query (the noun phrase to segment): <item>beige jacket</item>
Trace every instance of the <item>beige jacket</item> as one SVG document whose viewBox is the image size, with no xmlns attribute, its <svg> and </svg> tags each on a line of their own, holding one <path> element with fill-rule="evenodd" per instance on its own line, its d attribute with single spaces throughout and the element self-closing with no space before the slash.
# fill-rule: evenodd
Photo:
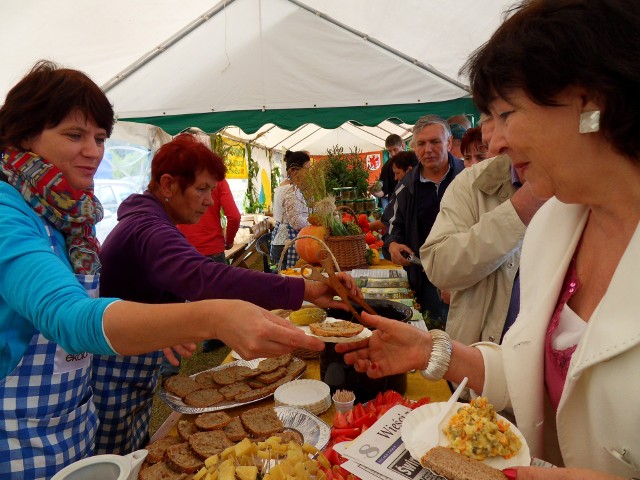
<svg viewBox="0 0 640 480">
<path fill-rule="evenodd" d="M 553 411 L 545 416 L 544 353 L 545 336 L 565 275 L 589 213 L 585 206 L 564 204 L 552 198 L 537 212 L 529 226 L 522 250 L 521 273 L 521 308 L 517 321 L 506 335 L 501 347 L 491 343 L 478 344 L 485 361 L 485 384 L 482 392 L 498 410 L 511 403 L 520 430 L 527 440 L 533 456 L 553 461 L 555 455 L 549 433 L 557 427 L 557 440 L 564 465 L 572 467 L 583 467 L 628 477 L 640 477 L 640 325 L 640 224 L 636 230 L 616 270 L 606 293 L 590 319 L 571 361 L 564 390 L 554 422 Z"/>
<path fill-rule="evenodd" d="M 451 290 L 451 300 L 446 330 L 452 338 L 466 344 L 482 341 L 499 342 L 507 314 L 514 279 L 519 266 L 521 244 L 526 228 L 509 200 L 516 190 L 511 181 L 511 163 L 509 157 L 501 155 L 464 170 L 453 181 L 443 196 L 440 211 L 428 237 L 420 250 L 422 264 L 431 282 L 441 290 Z"/>
</svg>

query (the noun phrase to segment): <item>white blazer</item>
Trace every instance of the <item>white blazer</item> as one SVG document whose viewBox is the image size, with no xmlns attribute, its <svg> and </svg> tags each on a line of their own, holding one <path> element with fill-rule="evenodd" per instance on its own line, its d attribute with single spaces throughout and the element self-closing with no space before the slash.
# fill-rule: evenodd
<svg viewBox="0 0 640 480">
<path fill-rule="evenodd" d="M 591 317 L 571 361 L 565 386 L 554 422 L 553 413 L 545 417 L 544 344 L 547 327 L 556 305 L 565 276 L 588 216 L 588 210 L 584 206 L 563 204 L 554 198 L 545 203 L 530 223 L 524 240 L 521 259 L 521 308 L 517 321 L 505 336 L 502 346 L 486 343 L 475 344 L 483 353 L 486 377 L 483 393 L 499 410 L 511 404 L 519 428 L 527 440 L 533 456 L 558 461 L 558 452 L 566 466 L 589 468 L 628 477 L 640 474 L 640 226 L 635 232 L 613 276 L 609 288 Z M 549 441 L 550 435 L 557 427 L 557 443 Z"/>
</svg>

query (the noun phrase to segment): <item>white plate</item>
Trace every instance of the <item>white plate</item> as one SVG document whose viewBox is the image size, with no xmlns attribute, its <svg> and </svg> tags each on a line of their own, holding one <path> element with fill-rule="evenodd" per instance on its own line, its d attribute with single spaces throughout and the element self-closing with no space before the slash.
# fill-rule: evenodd
<svg viewBox="0 0 640 480">
<path fill-rule="evenodd" d="M 409 413 L 403 422 L 401 436 L 406 448 L 414 459 L 419 461 L 427 451 L 436 446 L 450 446 L 446 435 L 434 429 L 425 429 L 424 426 L 429 423 L 429 419 L 438 414 L 447 402 L 436 402 L 421 406 Z M 501 457 L 486 458 L 483 462 L 495 468 L 500 469 L 517 466 L 529 466 L 531 461 L 530 452 L 524 436 L 510 421 L 513 433 L 522 441 L 522 446 L 516 455 L 508 459 Z M 456 413 L 458 408 L 469 405 L 458 401 L 456 406 L 444 420 L 443 425 L 446 425 L 450 418 Z M 508 420 L 498 414 L 497 417 L 502 420 L 508 422 Z"/>
<path fill-rule="evenodd" d="M 318 380 L 303 379 L 289 382 L 277 388 L 274 394 L 274 400 L 284 405 L 305 407 L 325 400 L 330 394 L 330 386 Z"/>
<path fill-rule="evenodd" d="M 358 335 L 350 337 L 328 337 L 320 336 L 313 334 L 308 326 L 298 326 L 302 330 L 308 335 L 319 339 L 327 343 L 346 343 L 358 341 L 369 337 L 372 335 L 372 331 L 365 327 Z M 330 317 L 327 317 L 325 321 L 330 323 L 339 321 L 341 320 Z"/>
<path fill-rule="evenodd" d="M 277 406 L 273 408 L 285 427 L 285 430 L 294 430 L 300 433 L 303 437 L 305 442 L 321 450 L 329 443 L 331 428 L 329 425 L 313 414 L 302 408 L 287 406 Z"/>
<path fill-rule="evenodd" d="M 161 386 L 158 392 L 160 398 L 164 401 L 176 412 L 188 414 L 197 414 L 223 410 L 253 403 L 269 397 L 273 395 L 273 393 L 268 394 L 260 398 L 245 402 L 237 402 L 233 400 L 225 400 L 212 406 L 199 408 L 185 404 L 181 398 L 167 391 Z M 255 359 L 249 361 L 239 360 L 213 368 L 205 371 L 214 371 L 221 370 L 235 366 L 246 366 L 250 368 L 256 368 L 262 359 Z M 303 362 L 305 361 L 295 357 L 291 360 Z M 202 371 L 192 375 L 191 376 L 193 379 Z M 304 374 L 303 371 L 297 378 Z"/>
</svg>

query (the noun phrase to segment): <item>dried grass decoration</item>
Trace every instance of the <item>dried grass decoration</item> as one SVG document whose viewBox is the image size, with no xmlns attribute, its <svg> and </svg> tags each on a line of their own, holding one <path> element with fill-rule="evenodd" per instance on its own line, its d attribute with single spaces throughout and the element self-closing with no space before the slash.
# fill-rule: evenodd
<svg viewBox="0 0 640 480">
<path fill-rule="evenodd" d="M 304 198 L 310 213 L 309 218 L 310 225 L 300 230 L 298 237 L 291 242 L 286 243 L 282 255 L 280 265 L 288 248 L 295 242 L 296 250 L 302 259 L 309 263 L 317 263 L 317 253 L 325 244 L 334 257 L 339 268 L 343 270 L 358 268 L 363 268 L 367 266 L 366 255 L 367 245 L 362 230 L 357 224 L 357 218 L 354 212 L 344 214 L 336 206 L 334 195 L 328 193 L 326 181 L 327 176 L 328 162 L 323 160 L 312 161 L 310 166 L 299 170 L 295 173 L 294 182 Z"/>
</svg>

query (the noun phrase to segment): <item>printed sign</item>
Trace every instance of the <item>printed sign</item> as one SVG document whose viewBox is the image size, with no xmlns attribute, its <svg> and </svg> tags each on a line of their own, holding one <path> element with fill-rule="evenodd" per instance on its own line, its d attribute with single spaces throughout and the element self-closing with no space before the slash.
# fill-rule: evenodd
<svg viewBox="0 0 640 480">
<path fill-rule="evenodd" d="M 223 137 L 222 139 L 228 149 L 225 159 L 225 164 L 227 169 L 226 178 L 229 179 L 248 179 L 247 163 L 245 157 L 245 148 L 243 143 L 235 142 Z"/>
</svg>

